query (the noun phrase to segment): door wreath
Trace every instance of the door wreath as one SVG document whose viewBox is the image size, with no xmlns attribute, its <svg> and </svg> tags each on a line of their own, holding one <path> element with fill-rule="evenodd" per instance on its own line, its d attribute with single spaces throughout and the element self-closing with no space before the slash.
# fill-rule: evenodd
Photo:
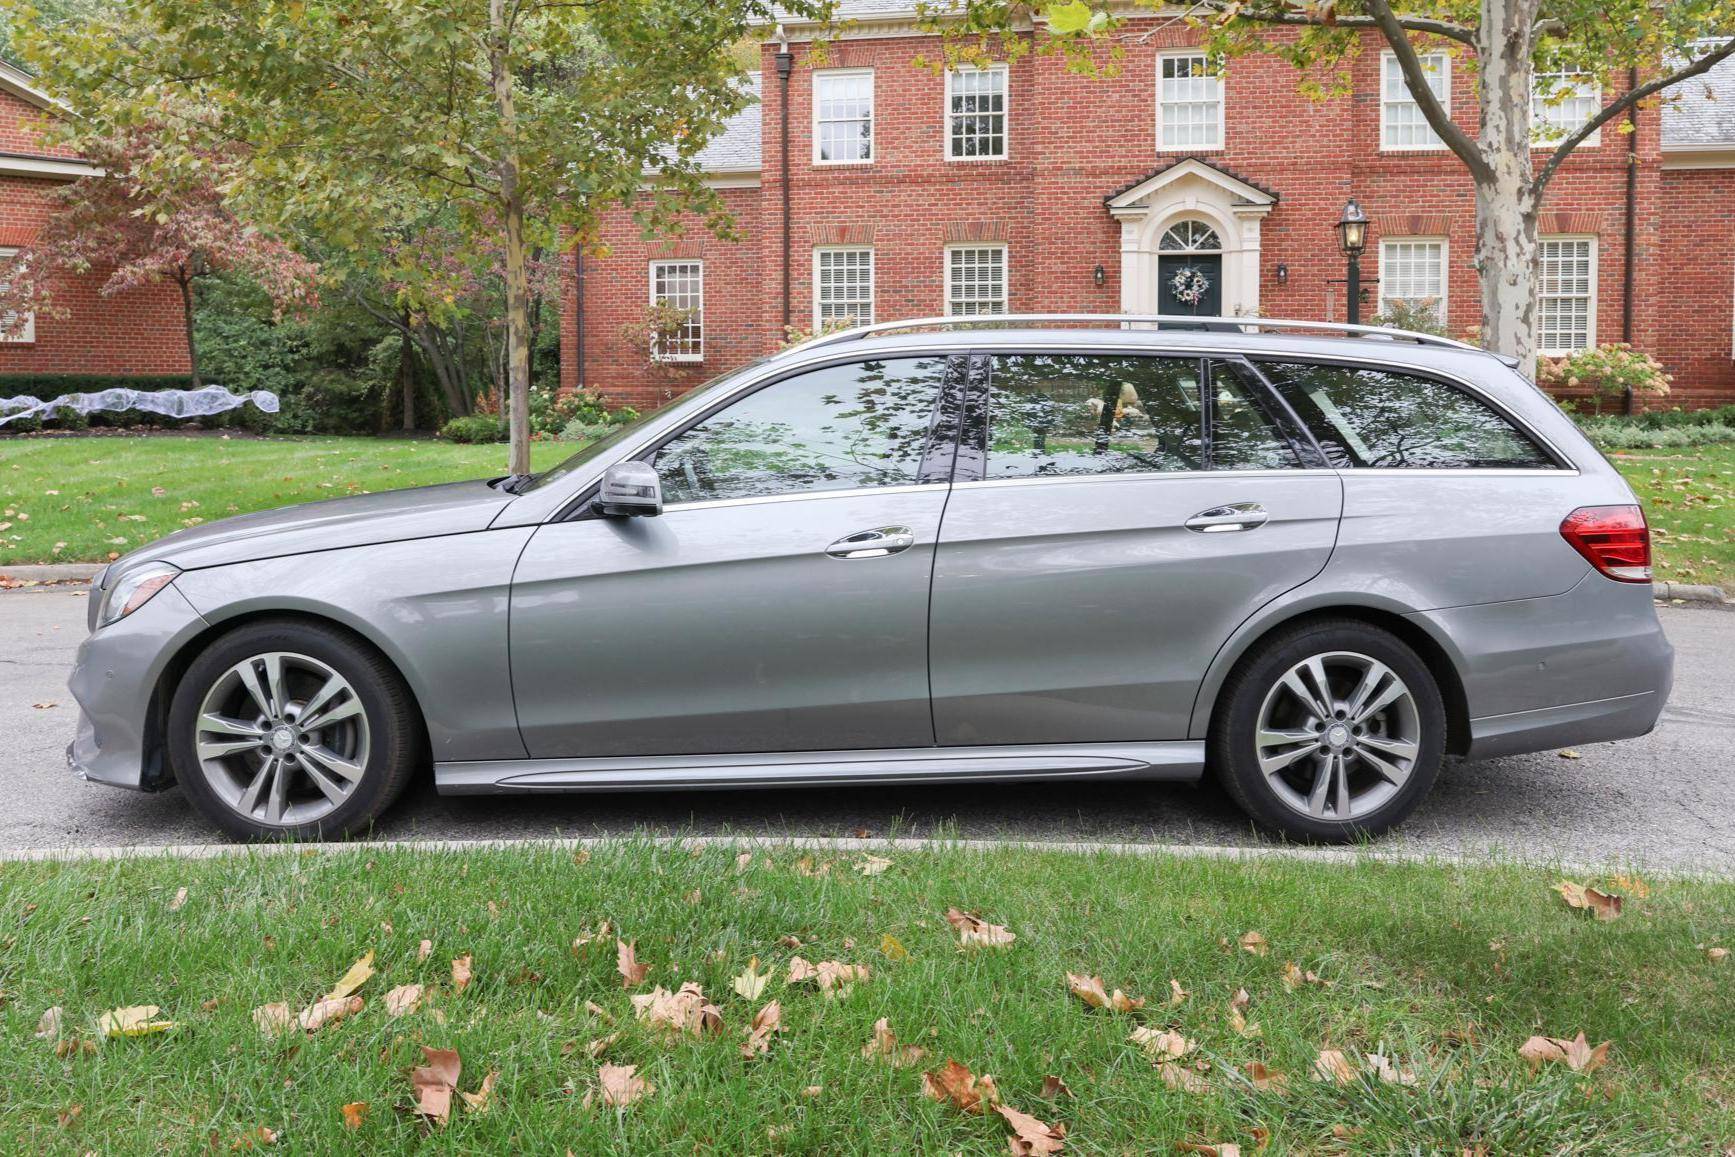
<svg viewBox="0 0 1735 1157">
<path fill-rule="evenodd" d="M 1169 288 L 1172 296 L 1181 303 L 1188 306 L 1196 306 L 1202 302 L 1210 288 L 1211 283 L 1203 271 L 1193 266 L 1185 266 L 1177 271 L 1172 277 Z"/>
</svg>

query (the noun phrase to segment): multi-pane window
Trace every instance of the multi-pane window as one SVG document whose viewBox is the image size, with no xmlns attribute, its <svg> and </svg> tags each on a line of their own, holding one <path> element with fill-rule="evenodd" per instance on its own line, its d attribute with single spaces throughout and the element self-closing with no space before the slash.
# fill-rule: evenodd
<svg viewBox="0 0 1735 1157">
<path fill-rule="evenodd" d="M 1594 75 L 1582 69 L 1553 70 L 1534 73 L 1532 85 L 1532 141 L 1541 144 L 1558 143 L 1580 130 L 1601 110 L 1601 86 Z M 1595 143 L 1597 133 L 1582 142 L 1587 145 Z"/>
<path fill-rule="evenodd" d="M 1396 56 L 1389 52 L 1382 55 L 1382 92 L 1381 115 L 1382 148 L 1388 150 L 1410 150 L 1443 148 L 1443 143 L 1429 124 L 1407 84 Z M 1444 53 L 1430 53 L 1419 56 L 1428 87 L 1443 106 L 1450 110 L 1449 57 Z"/>
<path fill-rule="evenodd" d="M 1161 149 L 1215 149 L 1223 146 L 1223 95 L 1221 71 L 1205 53 L 1161 54 L 1158 63 L 1158 142 Z"/>
<path fill-rule="evenodd" d="M 1412 308 L 1427 309 L 1443 323 L 1446 318 L 1447 269 L 1446 264 L 1446 242 L 1438 239 L 1389 239 L 1382 242 L 1379 279 L 1380 297 L 1382 312 L 1388 303 L 1400 302 Z"/>
<path fill-rule="evenodd" d="M 1595 274 L 1595 240 L 1590 238 L 1553 238 L 1540 241 L 1537 324 L 1539 352 L 1558 355 L 1588 348 L 1594 344 Z"/>
<path fill-rule="evenodd" d="M 980 68 L 970 67 L 947 72 L 947 106 L 948 110 L 947 157 L 953 160 L 978 159 L 1002 159 L 1008 156 L 1007 114 L 1008 94 L 1008 70 L 1003 64 Z"/>
<path fill-rule="evenodd" d="M 958 316 L 1005 313 L 1007 309 L 1007 248 L 1003 245 L 984 246 L 956 246 L 946 250 L 946 314 Z"/>
<path fill-rule="evenodd" d="M 815 251 L 814 304 L 816 330 L 821 331 L 859 324 L 871 324 L 874 319 L 874 256 L 872 248 L 822 248 Z"/>
<path fill-rule="evenodd" d="M 656 331 L 653 335 L 653 355 L 660 361 L 683 362 L 703 360 L 703 264 L 698 261 L 657 261 L 650 264 L 650 302 L 656 313 Z"/>
<path fill-rule="evenodd" d="M 34 341 L 34 312 L 26 312 L 21 315 L 17 311 L 7 310 L 0 313 L 0 342 L 30 343 Z M 0 248 L 0 279 L 13 268 L 17 261 L 19 250 L 12 248 Z M 0 293 L 10 289 L 10 282 L 0 281 Z"/>
<path fill-rule="evenodd" d="M 871 69 L 819 71 L 814 74 L 814 159 L 816 163 L 867 163 L 873 158 L 874 75 Z"/>
</svg>

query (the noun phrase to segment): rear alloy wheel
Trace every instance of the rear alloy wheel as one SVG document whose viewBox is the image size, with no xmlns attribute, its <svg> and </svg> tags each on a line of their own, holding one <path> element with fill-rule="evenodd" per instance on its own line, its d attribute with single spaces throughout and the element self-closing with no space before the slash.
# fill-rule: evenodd
<svg viewBox="0 0 1735 1157">
<path fill-rule="evenodd" d="M 416 760 L 415 727 L 406 692 L 383 658 L 340 633 L 310 624 L 255 624 L 222 638 L 195 661 L 178 687 L 170 718 L 171 750 L 179 782 L 201 810 L 239 838 L 320 838 L 346 834 L 368 825 L 401 790 Z"/>
<path fill-rule="evenodd" d="M 1428 791 L 1438 771 L 1444 744 L 1445 714 L 1438 688 L 1424 664 L 1404 643 L 1383 630 L 1358 622 L 1311 623 L 1271 640 L 1241 664 L 1224 690 L 1224 707 L 1213 731 L 1212 756 L 1230 793 L 1256 821 L 1281 833 L 1309 840 L 1338 841 L 1384 832 L 1405 817 Z"/>
</svg>

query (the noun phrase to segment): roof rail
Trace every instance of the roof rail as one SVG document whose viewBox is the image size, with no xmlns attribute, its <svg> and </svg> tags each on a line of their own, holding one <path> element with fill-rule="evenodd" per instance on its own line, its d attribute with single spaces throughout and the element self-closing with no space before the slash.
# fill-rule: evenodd
<svg viewBox="0 0 1735 1157">
<path fill-rule="evenodd" d="M 1366 335 L 1480 352 L 1480 348 L 1448 337 L 1380 326 L 1242 316 L 1238 317 L 1085 313 L 1024 314 L 987 314 L 909 319 L 848 328 L 810 338 L 793 349 L 811 349 L 904 330 L 939 328 L 943 329 L 984 328 L 1062 323 L 1107 326 L 1139 325 L 1201 327 L 1232 327 L 1244 333 L 1262 330 L 1324 330 L 1356 336 Z"/>
</svg>

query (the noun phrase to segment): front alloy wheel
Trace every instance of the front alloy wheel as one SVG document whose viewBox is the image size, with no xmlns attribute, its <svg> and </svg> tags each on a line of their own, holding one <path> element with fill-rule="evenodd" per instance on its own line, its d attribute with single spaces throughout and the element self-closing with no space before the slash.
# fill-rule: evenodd
<svg viewBox="0 0 1735 1157">
<path fill-rule="evenodd" d="M 1376 835 L 1399 823 L 1429 791 L 1442 761 L 1446 730 L 1444 702 L 1431 671 L 1405 642 L 1382 628 L 1356 620 L 1314 620 L 1278 632 L 1243 656 L 1220 692 L 1211 730 L 1208 756 L 1220 781 L 1235 801 L 1260 825 L 1291 838 L 1332 842 Z"/>
</svg>

